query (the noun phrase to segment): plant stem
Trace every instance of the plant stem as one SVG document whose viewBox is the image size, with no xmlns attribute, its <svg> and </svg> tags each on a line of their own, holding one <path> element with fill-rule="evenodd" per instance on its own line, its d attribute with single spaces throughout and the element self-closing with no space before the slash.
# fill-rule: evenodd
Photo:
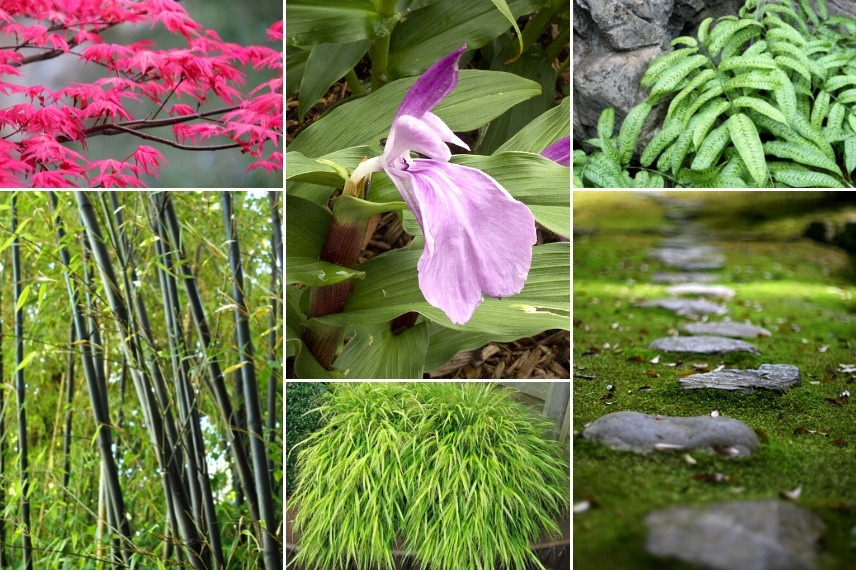
<svg viewBox="0 0 856 570">
<path fill-rule="evenodd" d="M 372 89 L 375 90 L 384 84 L 386 80 L 385 76 L 388 62 L 390 35 L 386 35 L 372 41 L 369 52 L 372 68 L 371 73 Z M 378 7 L 377 14 L 383 18 L 388 18 L 393 16 L 395 12 L 396 0 L 381 0 Z"/>
<path fill-rule="evenodd" d="M 353 95 L 361 95 L 365 93 L 355 72 L 352 68 L 344 75 L 350 90 Z"/>
</svg>

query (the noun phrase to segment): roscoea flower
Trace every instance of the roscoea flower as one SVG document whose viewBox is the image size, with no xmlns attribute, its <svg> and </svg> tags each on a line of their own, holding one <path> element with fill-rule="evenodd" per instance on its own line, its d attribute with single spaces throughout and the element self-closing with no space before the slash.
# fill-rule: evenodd
<svg viewBox="0 0 856 570">
<path fill-rule="evenodd" d="M 414 84 L 403 100 L 395 117 L 382 155 L 363 162 L 352 172 L 351 181 L 359 181 L 370 172 L 382 170 L 388 175 L 417 219 L 425 239 L 424 250 L 418 264 L 419 285 L 426 301 L 444 311 L 453 323 L 463 324 L 469 321 L 484 295 L 499 297 L 514 295 L 522 290 L 531 265 L 532 247 L 536 241 L 534 217 L 526 205 L 514 199 L 497 181 L 477 169 L 450 163 L 451 152 L 445 143 L 449 142 L 469 150 L 468 146 L 437 116 L 429 111 L 453 90 L 457 83 L 458 63 L 467 46 L 463 46 L 431 66 Z M 428 158 L 411 158 L 411 152 L 416 152 Z"/>
</svg>

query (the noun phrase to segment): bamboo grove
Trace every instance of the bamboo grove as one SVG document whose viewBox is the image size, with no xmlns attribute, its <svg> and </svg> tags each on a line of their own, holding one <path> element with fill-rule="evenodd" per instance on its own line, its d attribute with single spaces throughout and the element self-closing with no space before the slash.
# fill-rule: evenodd
<svg viewBox="0 0 856 570">
<path fill-rule="evenodd" d="M 74 192 L 7 192 L 0 196 L 0 568 L 107 568 L 280 569 L 282 565 L 282 361 L 281 296 L 282 247 L 280 192 Z"/>
</svg>

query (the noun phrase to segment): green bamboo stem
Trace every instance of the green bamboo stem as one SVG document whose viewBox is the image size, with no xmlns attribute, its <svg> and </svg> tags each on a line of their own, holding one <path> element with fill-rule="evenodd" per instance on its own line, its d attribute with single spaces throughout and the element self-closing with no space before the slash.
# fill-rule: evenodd
<svg viewBox="0 0 856 570">
<path fill-rule="evenodd" d="M 372 41 L 369 51 L 372 66 L 371 75 L 372 90 L 376 90 L 387 82 L 386 71 L 387 71 L 390 40 L 390 35 L 386 35 Z M 377 12 L 380 17 L 387 18 L 391 17 L 395 14 L 396 0 L 381 0 L 379 4 Z"/>
</svg>

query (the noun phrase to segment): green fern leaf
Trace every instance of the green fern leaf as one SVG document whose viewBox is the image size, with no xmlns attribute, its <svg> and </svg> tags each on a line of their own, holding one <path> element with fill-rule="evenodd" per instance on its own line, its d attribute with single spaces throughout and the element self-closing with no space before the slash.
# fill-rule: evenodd
<svg viewBox="0 0 856 570">
<path fill-rule="evenodd" d="M 728 121 L 730 137 L 757 186 L 762 186 L 767 178 L 767 171 L 763 147 L 757 130 L 751 119 L 743 113 L 736 113 L 730 117 Z"/>
<path fill-rule="evenodd" d="M 620 163 L 626 167 L 629 163 L 636 145 L 638 137 L 642 127 L 652 108 L 651 104 L 646 101 L 630 109 L 620 129 L 618 137 L 618 149 L 620 157 Z"/>
<path fill-rule="evenodd" d="M 748 88 L 760 90 L 767 90 L 772 91 L 776 89 L 780 86 L 780 81 L 775 78 L 775 75 L 769 72 L 760 72 L 755 71 L 739 75 L 727 81 L 725 87 L 726 91 L 742 88 Z M 777 69 L 774 71 L 782 71 Z"/>
<path fill-rule="evenodd" d="M 581 166 L 585 165 L 588 156 L 585 151 L 579 149 L 573 150 L 573 166 Z"/>
<path fill-rule="evenodd" d="M 725 45 L 737 32 L 750 26 L 761 28 L 761 24 L 754 20 L 745 19 L 737 21 L 721 18 L 717 25 L 711 32 L 711 39 L 709 47 L 709 52 L 712 57 L 716 57 Z"/>
<path fill-rule="evenodd" d="M 856 136 L 850 136 L 844 140 L 844 152 L 846 173 L 849 174 L 853 172 L 856 167 Z"/>
<path fill-rule="evenodd" d="M 842 103 L 834 102 L 831 107 L 827 121 L 827 126 L 836 129 L 841 128 L 846 112 L 846 108 Z"/>
<path fill-rule="evenodd" d="M 856 89 L 850 89 L 839 93 L 836 97 L 837 102 L 846 105 L 851 103 L 856 102 Z"/>
<path fill-rule="evenodd" d="M 756 56 L 767 53 L 767 42 L 764 40 L 759 40 L 753 44 L 743 52 L 743 55 L 750 57 Z M 722 50 L 722 54 L 726 53 L 727 44 Z M 721 59 L 725 59 L 725 55 L 721 55 Z"/>
<path fill-rule="evenodd" d="M 802 188 L 810 187 L 815 188 L 842 188 L 842 183 L 833 177 L 823 173 L 810 171 L 804 171 L 791 168 L 782 168 L 776 170 L 773 175 L 776 181 L 786 184 L 789 187 Z"/>
<path fill-rule="evenodd" d="M 816 129 L 820 129 L 829 109 L 830 95 L 827 91 L 822 90 L 817 95 L 811 111 L 811 123 Z"/>
<path fill-rule="evenodd" d="M 807 56 L 813 55 L 816 53 L 828 53 L 833 46 L 831 42 L 825 39 L 814 39 L 804 44 L 804 51 Z"/>
<path fill-rule="evenodd" d="M 797 45 L 804 46 L 806 43 L 806 39 L 793 28 L 788 26 L 786 27 L 776 27 L 767 30 L 766 35 L 768 41 L 774 41 L 791 42 Z"/>
<path fill-rule="evenodd" d="M 667 116 L 671 117 L 675 115 L 677 110 L 681 108 L 682 102 L 692 93 L 703 84 L 715 76 L 716 72 L 712 69 L 705 69 L 694 77 L 672 100 L 667 111 Z"/>
<path fill-rule="evenodd" d="M 805 35 L 811 35 L 803 19 L 799 17 L 793 9 L 787 6 L 775 4 L 767 4 L 765 7 L 765 12 L 773 17 L 772 14 L 776 13 L 785 15 L 795 24 L 796 24 Z M 784 21 L 784 18 L 779 18 L 783 21 Z"/>
<path fill-rule="evenodd" d="M 824 127 L 822 130 L 823 137 L 830 143 L 835 143 L 843 141 L 854 134 L 850 129 L 835 128 L 829 127 Z"/>
<path fill-rule="evenodd" d="M 690 124 L 687 132 L 692 132 L 692 139 L 694 148 L 698 149 L 710 130 L 714 123 L 730 109 L 732 104 L 727 101 L 712 101 L 707 106 L 696 115 L 693 120 L 696 125 Z"/>
<path fill-rule="evenodd" d="M 715 18 L 709 17 L 702 21 L 698 28 L 697 35 L 700 42 L 707 47 L 708 33 L 710 26 L 714 19 Z"/>
<path fill-rule="evenodd" d="M 774 60 L 768 56 L 757 56 L 753 57 L 741 56 L 736 56 L 721 62 L 718 68 L 721 72 L 736 69 L 764 69 L 768 70 L 777 69 L 777 66 Z"/>
<path fill-rule="evenodd" d="M 683 115 L 681 122 L 682 127 L 686 128 L 686 126 L 697 111 L 710 100 L 723 94 L 724 90 L 723 85 L 717 82 L 709 89 L 696 98 Z"/>
<path fill-rule="evenodd" d="M 773 91 L 778 107 L 789 121 L 797 112 L 797 103 L 796 92 L 793 84 L 783 71 L 779 70 L 772 75 L 778 80 L 779 86 Z"/>
<path fill-rule="evenodd" d="M 624 186 L 624 180 L 620 170 L 616 164 L 609 160 L 601 153 L 596 153 L 590 156 L 582 171 L 582 176 L 601 188 L 620 188 Z"/>
<path fill-rule="evenodd" d="M 803 11 L 808 17 L 811 21 L 815 27 L 819 26 L 819 20 L 816 14 L 810 4 L 808 0 L 799 0 L 799 4 Z"/>
<path fill-rule="evenodd" d="M 849 126 L 856 132 L 856 115 L 855 115 L 851 112 L 847 113 L 847 118 Z"/>
<path fill-rule="evenodd" d="M 831 92 L 841 88 L 842 87 L 850 85 L 856 85 L 856 75 L 836 75 L 836 76 L 828 78 L 824 84 L 824 89 Z"/>
<path fill-rule="evenodd" d="M 671 93 L 674 89 L 688 74 L 704 65 L 709 65 L 709 61 L 707 57 L 703 55 L 696 55 L 687 58 L 681 61 L 663 73 L 660 78 L 652 89 L 648 99 L 651 104 L 655 102 L 666 94 Z"/>
<path fill-rule="evenodd" d="M 573 188 L 583 188 L 585 187 L 582 175 L 582 169 L 573 169 Z"/>
<path fill-rule="evenodd" d="M 816 60 L 817 64 L 828 70 L 837 68 L 841 68 L 847 65 L 853 57 L 845 53 L 831 53 Z"/>
<path fill-rule="evenodd" d="M 811 62 L 804 51 L 804 50 L 788 42 L 779 42 L 773 42 L 770 46 L 770 51 L 776 55 L 787 55 L 792 57 L 797 60 L 807 69 L 811 69 Z"/>
<path fill-rule="evenodd" d="M 778 141 L 769 141 L 763 144 L 763 150 L 767 153 L 780 158 L 790 159 L 801 164 L 830 171 L 837 175 L 841 174 L 840 170 L 835 162 L 829 158 L 816 148 L 808 146 L 802 146 L 790 142 Z"/>
<path fill-rule="evenodd" d="M 597 130 L 601 143 L 601 149 L 606 157 L 617 165 L 621 164 L 621 158 L 619 153 L 612 138 L 614 130 L 614 108 L 608 107 L 602 111 L 597 124 Z"/>
<path fill-rule="evenodd" d="M 702 188 L 712 188 L 721 187 L 720 168 L 711 168 L 699 171 L 687 169 L 682 169 L 677 173 L 676 177 L 680 185 L 685 187 Z"/>
<path fill-rule="evenodd" d="M 823 136 L 822 132 L 819 128 L 815 128 L 804 115 L 798 114 L 793 117 L 790 125 L 795 128 L 798 133 L 810 141 L 833 162 L 835 161 L 835 154 L 833 148 Z"/>
<path fill-rule="evenodd" d="M 828 17 L 828 12 L 827 7 L 826 0 L 817 0 L 818 10 L 821 20 L 826 20 Z"/>
<path fill-rule="evenodd" d="M 722 48 L 719 60 L 724 61 L 731 57 L 740 50 L 743 45 L 748 41 L 760 37 L 761 32 L 759 28 L 753 27 L 749 27 L 738 32 L 731 37 Z M 762 53 L 766 50 L 766 43 L 762 40 L 752 45 L 743 55 L 751 55 L 755 52 Z"/>
<path fill-rule="evenodd" d="M 777 109 L 765 101 L 756 97 L 742 96 L 733 100 L 732 103 L 735 107 L 747 107 L 767 116 L 776 121 L 787 124 L 787 120 L 783 114 Z"/>
<path fill-rule="evenodd" d="M 695 37 L 687 36 L 681 36 L 672 40 L 670 43 L 672 46 L 681 45 L 686 45 L 690 47 L 696 48 L 698 46 L 698 42 Z"/>
<path fill-rule="evenodd" d="M 712 166 L 723 151 L 729 140 L 728 124 L 724 123 L 711 131 L 698 149 L 691 165 L 691 170 L 702 170 Z"/>
<path fill-rule="evenodd" d="M 657 133 L 652 138 L 642 153 L 640 160 L 641 165 L 645 167 L 650 166 L 652 162 L 660 156 L 664 149 L 674 141 L 683 129 L 680 122 L 667 122 L 665 126 Z"/>
<path fill-rule="evenodd" d="M 795 71 L 807 81 L 811 82 L 811 73 L 810 68 L 804 65 L 799 61 L 789 56 L 776 56 L 775 60 L 779 67 L 786 67 L 794 71 Z"/>
<path fill-rule="evenodd" d="M 683 48 L 663 55 L 656 58 L 649 64 L 648 68 L 641 78 L 640 83 L 643 88 L 649 87 L 657 82 L 660 76 L 664 71 L 691 54 L 697 53 L 698 48 Z"/>
</svg>

